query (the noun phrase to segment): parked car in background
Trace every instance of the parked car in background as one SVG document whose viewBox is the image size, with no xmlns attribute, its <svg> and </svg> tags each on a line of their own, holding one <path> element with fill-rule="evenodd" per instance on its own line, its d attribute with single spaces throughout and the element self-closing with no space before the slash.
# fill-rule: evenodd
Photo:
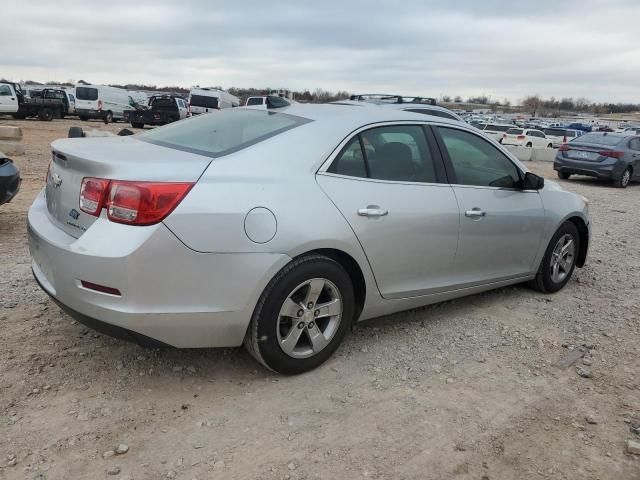
<svg viewBox="0 0 640 480">
<path fill-rule="evenodd" d="M 501 142 L 505 133 L 509 130 L 515 126 L 512 124 L 498 124 L 490 123 L 485 125 L 482 129 L 483 133 L 489 136 L 497 141 Z"/>
<path fill-rule="evenodd" d="M 625 134 L 602 132 L 592 132 L 584 135 L 567 144 L 561 146 L 554 161 L 554 168 L 558 173 L 559 178 L 566 179 L 575 174 L 611 180 L 616 187 L 626 188 L 631 181 L 640 178 L 640 136 L 632 136 Z"/>
<path fill-rule="evenodd" d="M 435 99 L 427 97 L 408 96 L 385 94 L 359 94 L 351 96 L 349 101 L 339 101 L 334 103 L 343 104 L 347 104 L 352 103 L 357 105 L 362 103 L 371 104 L 386 108 L 405 111 L 444 118 L 451 120 L 464 121 L 459 115 L 446 108 L 436 105 Z"/>
<path fill-rule="evenodd" d="M 294 375 L 320 366 L 336 350 L 354 322 L 525 281 L 547 294 L 561 290 L 587 258 L 590 222 L 585 199 L 535 175 L 506 150 L 465 123 L 392 109 L 329 104 L 309 105 L 298 104 L 269 111 L 252 108 L 227 109 L 126 137 L 65 139 L 55 141 L 45 189 L 36 198 L 28 213 L 28 231 L 33 273 L 40 286 L 77 320 L 104 332 L 148 344 L 199 347 L 244 346 L 269 369 Z"/>
<path fill-rule="evenodd" d="M 561 145 L 565 143 L 569 142 L 584 133 L 578 130 L 553 127 L 555 128 L 548 128 L 544 130 L 545 137 L 551 141 L 553 148 L 557 148 Z"/>
<path fill-rule="evenodd" d="M 263 96 L 257 96 L 249 97 L 245 103 L 245 105 L 253 108 L 268 109 L 276 108 L 280 108 L 291 105 L 291 101 L 279 95 L 267 95 Z"/>
<path fill-rule="evenodd" d="M 15 197 L 19 190 L 21 181 L 20 171 L 10 158 L 8 158 L 0 151 L 0 205 L 10 202 Z"/>
<path fill-rule="evenodd" d="M 76 112 L 80 119 L 84 121 L 91 119 L 101 119 L 106 123 L 124 119 L 124 111 L 131 108 L 134 102 L 132 98 L 126 90 L 114 87 L 102 85 L 78 84 L 75 88 Z"/>
<path fill-rule="evenodd" d="M 124 121 L 131 123 L 132 127 L 137 128 L 144 128 L 145 125 L 163 125 L 174 122 L 187 117 L 188 113 L 188 108 L 185 100 L 181 97 L 173 95 L 155 95 L 150 98 L 146 107 L 137 105 L 135 109 L 124 111 Z"/>
<path fill-rule="evenodd" d="M 187 102 L 189 107 L 189 111 L 192 115 L 196 115 L 213 111 L 240 106 L 240 100 L 236 97 L 220 89 L 207 87 L 205 88 L 194 88 L 190 91 Z"/>
<path fill-rule="evenodd" d="M 530 147 L 545 148 L 552 148 L 552 140 L 547 138 L 543 131 L 535 129 L 530 129 L 510 128 L 504 135 L 501 142 L 504 145 L 522 146 L 532 148 Z"/>
<path fill-rule="evenodd" d="M 589 124 L 579 123 L 581 122 L 575 122 L 577 123 L 572 123 L 566 126 L 568 127 L 566 128 L 578 130 L 585 132 L 590 132 L 593 130 L 593 126 Z"/>
</svg>

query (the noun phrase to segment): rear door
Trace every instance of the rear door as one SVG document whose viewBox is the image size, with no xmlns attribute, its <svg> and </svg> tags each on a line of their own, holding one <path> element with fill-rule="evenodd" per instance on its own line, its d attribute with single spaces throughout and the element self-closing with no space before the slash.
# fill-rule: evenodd
<svg viewBox="0 0 640 480">
<path fill-rule="evenodd" d="M 0 112 L 5 113 L 14 113 L 18 111 L 18 100 L 15 92 L 14 91 L 13 86 L 6 84 L 0 84 Z"/>
<path fill-rule="evenodd" d="M 436 133 L 443 154 L 448 175 L 460 209 L 460 234 L 454 269 L 460 287 L 490 283 L 520 277 L 528 274 L 535 269 L 534 261 L 541 241 L 545 220 L 543 205 L 538 191 L 524 191 L 520 188 L 522 172 L 504 153 L 480 136 L 468 131 L 452 127 L 436 127 Z"/>
<path fill-rule="evenodd" d="M 420 124 L 382 126 L 366 129 L 355 135 L 347 142 L 328 168 L 317 175 L 317 181 L 348 222 L 360 242 L 372 268 L 379 290 L 384 298 L 401 298 L 427 294 L 448 289 L 454 281 L 453 266 L 458 239 L 459 219 L 458 206 L 451 186 L 447 184 L 443 165 L 430 132 L 426 133 Z"/>
</svg>

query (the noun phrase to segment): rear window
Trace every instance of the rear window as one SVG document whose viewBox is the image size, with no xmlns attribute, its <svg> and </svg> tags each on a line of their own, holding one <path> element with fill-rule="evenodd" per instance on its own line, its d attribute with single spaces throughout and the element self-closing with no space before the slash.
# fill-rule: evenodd
<svg viewBox="0 0 640 480">
<path fill-rule="evenodd" d="M 523 129 L 511 128 L 509 129 L 508 129 L 506 133 L 512 135 L 522 135 L 523 133 Z"/>
<path fill-rule="evenodd" d="M 485 130 L 492 131 L 501 132 L 505 132 L 509 130 L 511 126 L 505 125 L 500 125 L 490 124 L 485 127 Z"/>
<path fill-rule="evenodd" d="M 263 103 L 263 98 L 259 97 L 252 97 L 254 98 L 249 98 L 246 105 L 248 106 L 257 105 L 262 105 Z"/>
<path fill-rule="evenodd" d="M 80 100 L 90 101 L 94 101 L 98 99 L 98 89 L 94 88 L 86 87 L 76 87 L 76 98 Z"/>
<path fill-rule="evenodd" d="M 190 104 L 195 107 L 210 108 L 218 108 L 218 97 L 205 96 L 199 95 L 191 95 Z"/>
<path fill-rule="evenodd" d="M 597 133 L 587 133 L 579 137 L 579 143 L 584 144 L 590 144 L 608 146 L 614 146 L 620 143 L 625 137 L 607 134 Z"/>
<path fill-rule="evenodd" d="M 220 157 L 243 149 L 311 121 L 305 118 L 291 115 L 263 110 L 224 109 L 220 113 L 194 117 L 188 120 L 174 123 L 137 135 L 136 138 L 145 141 L 170 148 L 213 157 Z"/>
</svg>

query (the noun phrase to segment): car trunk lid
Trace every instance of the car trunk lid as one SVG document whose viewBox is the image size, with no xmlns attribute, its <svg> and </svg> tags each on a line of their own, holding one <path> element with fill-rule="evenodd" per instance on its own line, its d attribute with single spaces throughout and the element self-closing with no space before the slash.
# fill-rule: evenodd
<svg viewBox="0 0 640 480">
<path fill-rule="evenodd" d="M 565 149 L 562 153 L 563 157 L 570 159 L 584 161 L 598 161 L 604 158 L 601 154 L 601 152 L 616 150 L 614 147 L 594 144 L 577 144 L 572 142 L 565 145 Z"/>
<path fill-rule="evenodd" d="M 46 181 L 46 193 L 47 207 L 51 218 L 63 231 L 78 239 L 93 223 L 97 218 L 82 211 L 79 206 L 79 197 L 82 180 L 86 177 L 138 181 L 179 182 L 196 182 L 209 164 L 212 158 L 172 149 L 140 141 L 130 136 L 120 137 L 64 139 L 52 142 L 52 159 Z"/>
</svg>

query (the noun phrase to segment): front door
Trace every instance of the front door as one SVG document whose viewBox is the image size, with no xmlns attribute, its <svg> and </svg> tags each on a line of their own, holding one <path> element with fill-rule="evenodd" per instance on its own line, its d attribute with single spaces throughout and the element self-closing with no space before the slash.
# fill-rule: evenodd
<svg viewBox="0 0 640 480">
<path fill-rule="evenodd" d="M 448 171 L 460 209 L 460 235 L 454 269 L 460 286 L 469 286 L 520 277 L 535 271 L 534 261 L 540 246 L 545 219 L 543 204 L 538 191 L 524 191 L 521 187 L 523 172 L 501 151 L 479 135 L 460 129 L 446 127 L 436 127 L 436 133 L 439 137 Z"/>
<path fill-rule="evenodd" d="M 0 112 L 5 113 L 14 113 L 18 111 L 18 100 L 12 86 L 5 84 L 0 84 Z"/>
<path fill-rule="evenodd" d="M 427 137 L 421 125 L 395 125 L 372 128 L 354 136 L 345 146 L 326 172 L 318 174 L 317 181 L 347 220 L 361 244 L 370 264 L 382 296 L 386 298 L 399 298 L 415 296 L 446 290 L 454 280 L 453 267 L 458 238 L 459 220 L 458 208 L 452 187 L 445 182 L 444 167 L 435 149 L 435 141 L 429 132 Z"/>
</svg>

